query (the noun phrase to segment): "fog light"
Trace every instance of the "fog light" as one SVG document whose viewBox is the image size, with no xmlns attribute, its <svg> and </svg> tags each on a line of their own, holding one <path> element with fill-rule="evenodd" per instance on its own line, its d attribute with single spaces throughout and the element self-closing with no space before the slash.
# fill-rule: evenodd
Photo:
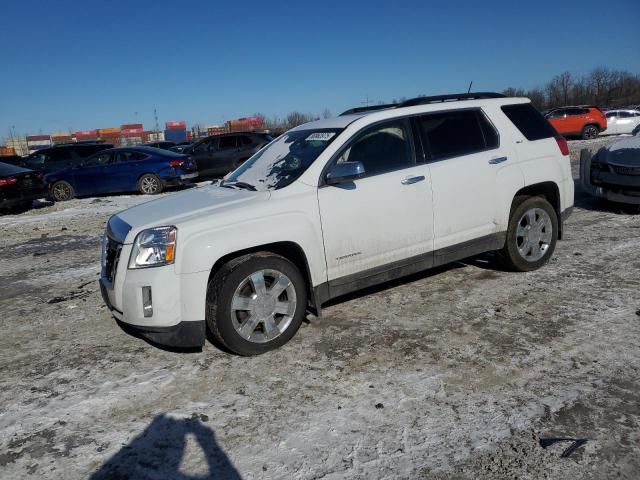
<svg viewBox="0 0 640 480">
<path fill-rule="evenodd" d="M 145 318 L 152 317 L 153 313 L 152 298 L 151 286 L 143 286 L 142 289 L 143 313 Z"/>
</svg>

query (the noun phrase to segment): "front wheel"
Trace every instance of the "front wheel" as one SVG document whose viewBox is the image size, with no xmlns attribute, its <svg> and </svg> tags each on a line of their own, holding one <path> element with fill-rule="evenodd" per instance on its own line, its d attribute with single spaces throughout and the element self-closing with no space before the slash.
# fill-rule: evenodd
<svg viewBox="0 0 640 480">
<path fill-rule="evenodd" d="M 556 212 L 547 200 L 541 197 L 520 197 L 515 198 L 513 205 L 506 237 L 505 245 L 498 255 L 501 262 L 507 269 L 524 272 L 535 270 L 547 263 L 554 251 L 558 236 L 558 220 Z"/>
<path fill-rule="evenodd" d="M 163 188 L 163 184 L 161 179 L 157 176 L 153 174 L 145 174 L 139 179 L 138 184 L 138 189 L 142 194 L 146 194 L 153 195 L 162 192 Z"/>
<path fill-rule="evenodd" d="M 586 140 L 589 139 L 594 139 L 598 137 L 599 131 L 598 127 L 594 125 L 588 125 L 583 128 L 581 137 Z"/>
<path fill-rule="evenodd" d="M 229 262 L 221 268 L 210 282 L 208 289 L 206 319 L 214 338 L 224 346 L 235 353 L 243 356 L 258 355 L 282 346 L 294 336 L 301 324 L 306 311 L 307 299 L 306 283 L 298 268 L 286 258 L 265 252 L 241 256 Z"/>
<path fill-rule="evenodd" d="M 75 192 L 71 184 L 65 181 L 57 181 L 51 188 L 51 195 L 54 201 L 65 201 L 73 199 L 75 196 Z"/>
</svg>

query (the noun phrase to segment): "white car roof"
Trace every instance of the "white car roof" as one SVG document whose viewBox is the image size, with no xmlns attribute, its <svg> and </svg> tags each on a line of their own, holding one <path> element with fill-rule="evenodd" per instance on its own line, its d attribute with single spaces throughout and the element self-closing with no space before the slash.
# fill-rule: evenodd
<svg viewBox="0 0 640 480">
<path fill-rule="evenodd" d="M 501 98 L 494 98 L 450 101 L 431 103 L 402 107 L 398 107 L 384 108 L 380 110 L 371 110 L 366 112 L 344 115 L 326 119 L 322 119 L 306 123 L 296 127 L 291 130 L 343 129 L 355 121 L 366 118 L 372 122 L 382 120 L 408 115 L 440 111 L 445 110 L 465 108 L 477 108 L 488 104 L 501 106 L 506 104 L 529 103 L 530 99 L 521 97 L 505 97 Z"/>
</svg>

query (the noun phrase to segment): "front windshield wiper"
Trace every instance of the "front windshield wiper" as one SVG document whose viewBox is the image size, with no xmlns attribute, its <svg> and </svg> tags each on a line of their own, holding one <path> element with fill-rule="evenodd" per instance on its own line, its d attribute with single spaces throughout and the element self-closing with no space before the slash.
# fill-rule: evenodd
<svg viewBox="0 0 640 480">
<path fill-rule="evenodd" d="M 257 190 L 255 186 L 248 183 L 239 181 L 229 182 L 222 180 L 218 186 L 230 188 L 232 187 L 236 187 L 253 191 L 257 191 Z"/>
</svg>

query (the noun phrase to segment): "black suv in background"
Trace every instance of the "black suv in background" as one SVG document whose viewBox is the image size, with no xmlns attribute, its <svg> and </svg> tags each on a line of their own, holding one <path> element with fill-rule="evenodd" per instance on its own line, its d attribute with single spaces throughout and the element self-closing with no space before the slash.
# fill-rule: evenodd
<svg viewBox="0 0 640 480">
<path fill-rule="evenodd" d="M 181 152 L 190 156 L 195 160 L 200 177 L 212 177 L 223 176 L 236 168 L 273 139 L 270 135 L 262 133 L 233 133 L 207 137 Z"/>
<path fill-rule="evenodd" d="M 109 148 L 113 148 L 113 144 L 101 143 L 81 143 L 77 144 L 71 144 L 59 145 L 39 150 L 23 158 L 21 166 L 47 174 L 79 165 L 84 160 L 95 153 Z"/>
</svg>

